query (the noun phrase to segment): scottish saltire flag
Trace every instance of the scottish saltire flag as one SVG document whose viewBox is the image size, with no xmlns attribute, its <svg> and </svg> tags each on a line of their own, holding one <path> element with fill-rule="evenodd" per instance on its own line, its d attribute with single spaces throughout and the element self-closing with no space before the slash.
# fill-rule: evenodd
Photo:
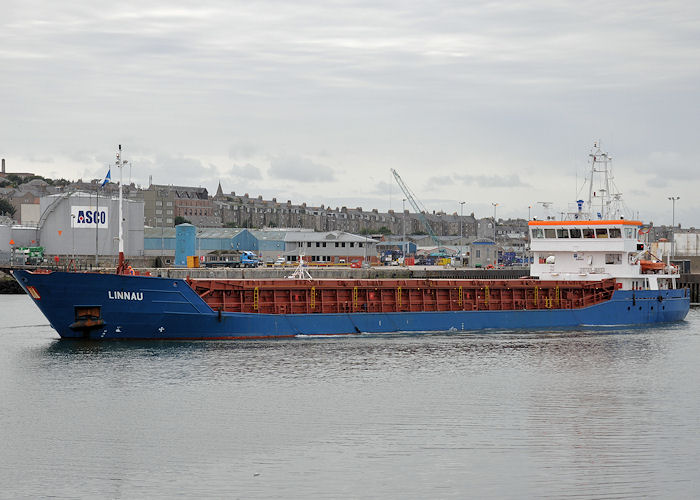
<svg viewBox="0 0 700 500">
<path fill-rule="evenodd" d="M 111 168 L 110 168 L 107 173 L 101 185 L 101 187 L 104 187 L 107 183 L 111 182 Z"/>
</svg>

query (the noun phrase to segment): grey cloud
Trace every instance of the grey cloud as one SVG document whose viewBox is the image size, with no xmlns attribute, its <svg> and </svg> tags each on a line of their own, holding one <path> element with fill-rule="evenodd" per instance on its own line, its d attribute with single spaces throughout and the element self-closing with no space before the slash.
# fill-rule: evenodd
<svg viewBox="0 0 700 500">
<path fill-rule="evenodd" d="M 330 182 L 335 180 L 335 174 L 332 168 L 325 165 L 319 164 L 307 158 L 296 156 L 288 156 L 286 157 L 276 158 L 272 159 L 268 174 L 272 179 L 285 179 L 303 182 Z"/>
<path fill-rule="evenodd" d="M 262 174 L 260 169 L 249 163 L 242 165 L 233 165 L 226 173 L 231 176 L 248 180 L 262 180 Z"/>
<path fill-rule="evenodd" d="M 385 196 L 391 193 L 398 193 L 397 196 L 403 197 L 403 194 L 398 184 L 392 184 L 388 182 L 382 181 L 374 182 L 373 182 L 362 191 L 367 194 L 374 194 L 381 195 Z"/>
<path fill-rule="evenodd" d="M 182 184 L 198 186 L 216 186 L 220 176 L 219 169 L 214 165 L 195 158 L 162 154 L 158 154 L 152 160 L 145 158 L 131 158 L 133 168 L 142 180 L 152 174 L 154 184 Z"/>
<path fill-rule="evenodd" d="M 51 157 L 45 156 L 47 157 L 41 157 L 31 156 L 27 158 L 27 162 L 28 161 L 32 163 L 39 163 L 50 164 L 55 162 L 53 158 Z"/>
<path fill-rule="evenodd" d="M 687 183 L 689 179 L 693 179 L 697 177 L 698 168 L 700 167 L 700 158 L 694 155 L 685 154 L 674 151 L 652 151 L 646 157 L 639 160 L 635 163 L 635 168 L 636 172 L 646 177 L 646 184 L 650 187 L 655 187 L 664 188 L 674 184 Z"/>
<path fill-rule="evenodd" d="M 487 175 L 465 175 L 456 174 L 449 176 L 431 177 L 428 182 L 429 186 L 434 189 L 441 187 L 450 186 L 455 183 L 459 183 L 484 188 L 501 188 L 524 187 L 531 187 L 528 183 L 523 182 L 517 174 L 497 175 L 499 174 Z"/>
<path fill-rule="evenodd" d="M 244 142 L 238 142 L 230 145 L 228 152 L 229 158 L 234 159 L 245 159 L 250 158 L 257 154 L 260 149 L 255 145 L 250 143 Z"/>
</svg>

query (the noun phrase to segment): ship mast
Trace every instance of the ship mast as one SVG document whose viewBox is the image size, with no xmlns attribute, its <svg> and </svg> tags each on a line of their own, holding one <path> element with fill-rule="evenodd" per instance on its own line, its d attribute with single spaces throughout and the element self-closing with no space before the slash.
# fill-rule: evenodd
<svg viewBox="0 0 700 500">
<path fill-rule="evenodd" d="M 608 215 L 610 188 L 610 176 L 609 172 L 611 159 L 607 153 L 603 152 L 597 143 L 594 143 L 593 149 L 589 155 L 591 166 L 589 185 L 588 206 L 592 217 L 595 212 L 595 198 L 600 198 L 600 211 L 597 217 L 607 219 Z M 602 183 L 596 192 L 594 189 L 594 182 L 596 178 L 596 174 L 603 174 Z"/>
<path fill-rule="evenodd" d="M 622 196 L 615 186 L 611 163 L 612 159 L 610 155 L 602 150 L 597 141 L 589 154 L 591 166 L 590 174 L 587 180 L 588 184 L 588 193 L 587 208 L 590 213 L 590 219 L 615 219 L 620 217 L 625 208 L 622 200 Z"/>
<path fill-rule="evenodd" d="M 116 157 L 116 165 L 119 169 L 119 212 L 118 235 L 118 259 L 117 274 L 121 274 L 124 270 L 124 249 L 123 226 L 123 178 L 122 169 L 124 162 L 121 157 L 122 148 L 121 143 L 118 147 L 118 151 Z"/>
</svg>

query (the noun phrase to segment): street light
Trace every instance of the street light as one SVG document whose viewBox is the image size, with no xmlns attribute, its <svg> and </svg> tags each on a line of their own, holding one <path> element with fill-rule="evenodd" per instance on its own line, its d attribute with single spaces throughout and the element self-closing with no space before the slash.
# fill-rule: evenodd
<svg viewBox="0 0 700 500">
<path fill-rule="evenodd" d="M 494 210 L 493 220 L 494 238 L 494 242 L 496 239 L 496 210 L 499 203 L 492 203 Z"/>
<path fill-rule="evenodd" d="M 196 235 L 197 246 L 196 255 L 197 253 L 197 258 L 198 262 L 199 262 L 201 258 L 200 254 L 201 252 L 201 239 L 203 231 L 203 229 L 199 228 L 196 232 L 195 237 Z"/>
<path fill-rule="evenodd" d="M 463 267 L 463 252 L 462 248 L 463 240 L 463 212 L 464 204 L 467 203 L 463 201 L 461 202 L 460 203 L 460 243 L 459 247 L 460 257 L 460 262 Z"/>
<path fill-rule="evenodd" d="M 532 220 L 531 217 L 531 212 L 532 206 L 530 206 L 532 205 L 528 206 L 528 221 Z"/>
<path fill-rule="evenodd" d="M 402 250 L 404 261 L 404 265 L 406 265 L 406 215 L 405 206 L 406 198 L 402 198 L 402 224 L 403 228 L 402 233 Z"/>
<path fill-rule="evenodd" d="M 671 241 L 671 254 L 672 252 L 675 258 L 675 240 L 674 236 L 675 228 L 675 202 L 681 198 L 678 196 L 672 196 L 667 198 L 672 202 L 672 218 Z M 668 261 L 670 265 L 670 254 L 669 256 Z"/>
</svg>

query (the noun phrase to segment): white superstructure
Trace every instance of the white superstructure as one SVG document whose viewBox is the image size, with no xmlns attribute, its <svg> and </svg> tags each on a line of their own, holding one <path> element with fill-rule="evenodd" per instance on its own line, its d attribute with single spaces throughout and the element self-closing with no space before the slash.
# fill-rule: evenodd
<svg viewBox="0 0 700 500">
<path fill-rule="evenodd" d="M 547 280 L 572 280 L 583 281 L 615 278 L 621 289 L 662 289 L 675 288 L 679 272 L 672 266 L 668 266 L 659 260 L 643 259 L 646 249 L 641 221 L 614 220 L 529 221 L 533 262 L 530 275 Z"/>
<path fill-rule="evenodd" d="M 641 222 L 625 219 L 626 212 L 621 196 L 613 181 L 611 157 L 595 144 L 590 156 L 591 169 L 587 182 L 588 200 L 577 199 L 575 210 L 569 212 L 567 220 L 558 220 L 529 221 L 532 257 L 531 276 L 547 280 L 567 280 L 588 281 L 615 278 L 619 288 L 627 290 L 646 289 L 654 290 L 676 288 L 676 281 L 679 275 L 676 268 L 649 254 L 646 242 L 645 231 Z"/>
</svg>

